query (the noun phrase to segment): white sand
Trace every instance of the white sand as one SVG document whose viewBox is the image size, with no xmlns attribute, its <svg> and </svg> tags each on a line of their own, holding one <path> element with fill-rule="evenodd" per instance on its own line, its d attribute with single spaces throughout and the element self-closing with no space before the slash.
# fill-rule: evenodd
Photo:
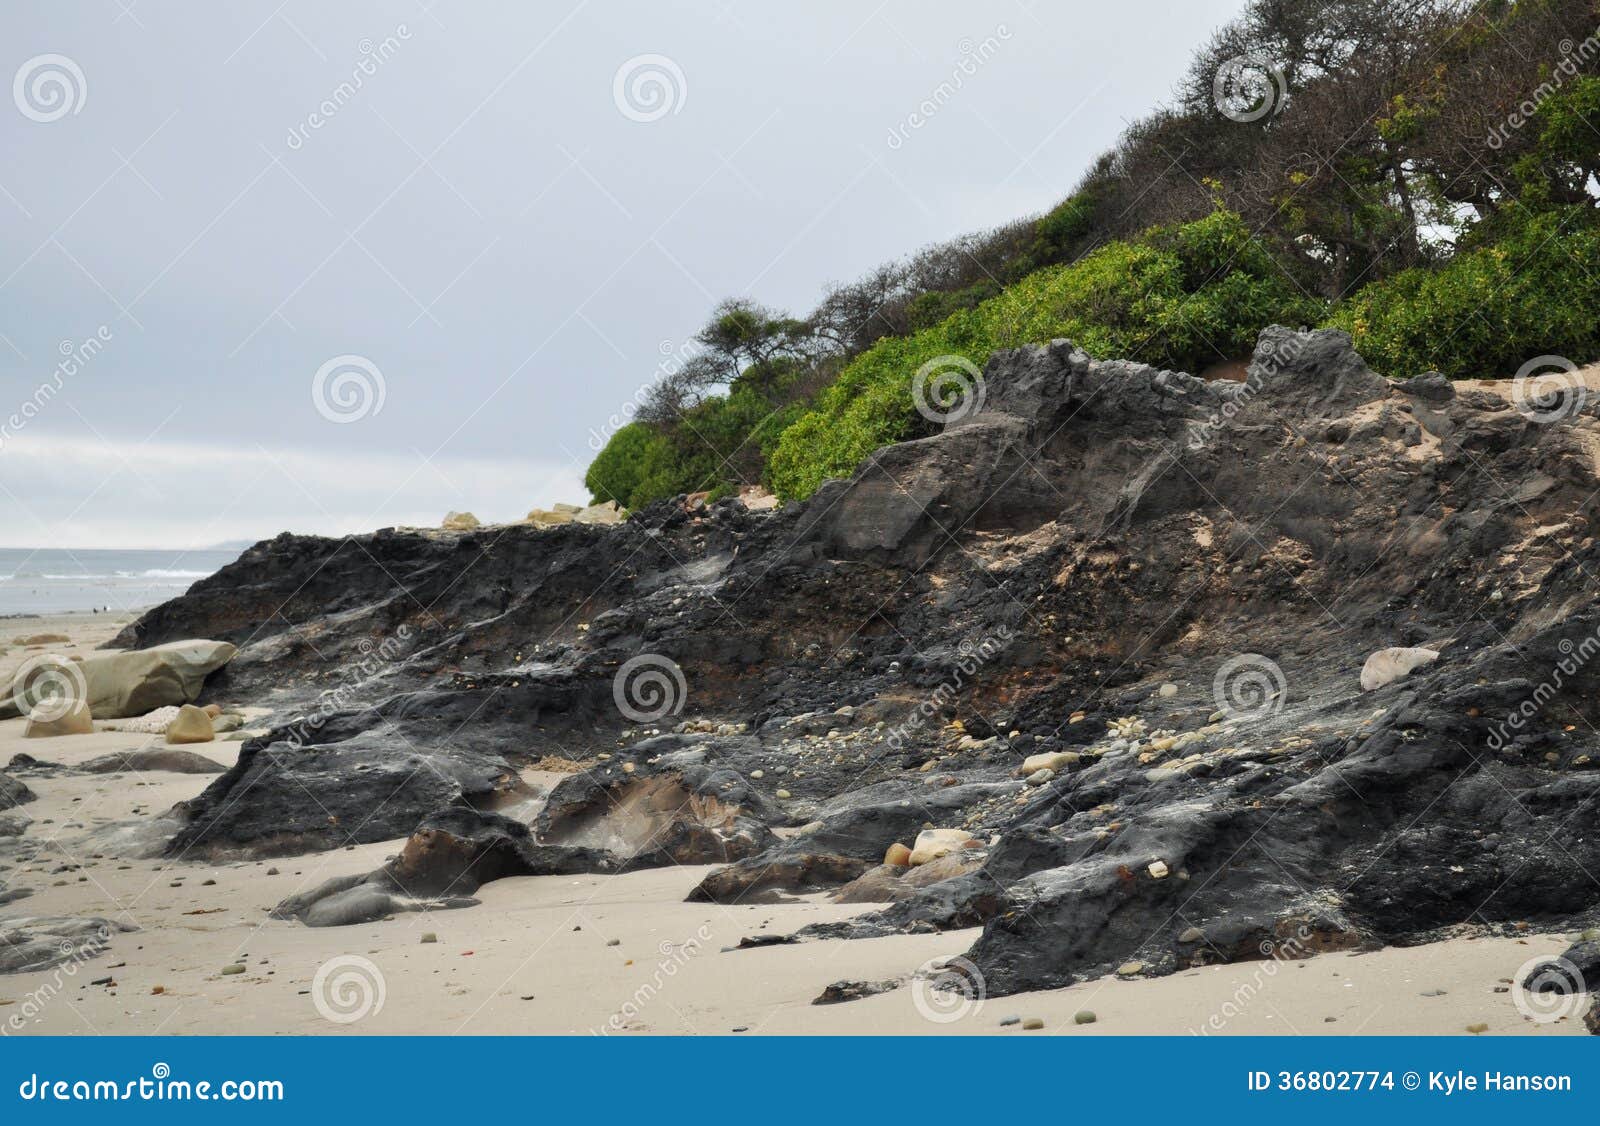
<svg viewBox="0 0 1600 1126">
<path fill-rule="evenodd" d="M 91 857 L 81 842 L 87 829 L 163 810 L 205 788 L 209 776 L 129 774 L 26 779 L 39 798 L 21 810 L 34 821 L 24 839 L 52 842 L 36 861 L 19 866 L 14 846 L 0 840 L 0 878 L 36 894 L 0 909 L 0 915 L 99 915 L 137 924 L 139 932 L 115 935 L 108 952 L 75 968 L 0 976 L 0 1030 L 20 1012 L 27 1033 L 583 1033 L 606 1029 L 668 1033 L 955 1033 L 1038 1034 L 998 1024 L 1004 1016 L 1042 1017 L 1048 1031 L 1084 1034 L 1182 1033 L 1214 1026 L 1227 1033 L 1460 1033 L 1481 1021 L 1494 1033 L 1578 1034 L 1578 1017 L 1550 1025 L 1529 1022 L 1496 986 L 1534 956 L 1560 953 L 1567 936 L 1464 940 L 1362 955 L 1332 954 L 1299 963 L 1258 962 L 1210 968 L 1147 981 L 1100 980 L 1065 989 L 945 1007 L 912 984 L 863 1000 L 821 1007 L 809 1003 L 830 981 L 901 979 L 930 959 L 962 955 L 978 931 L 720 952 L 749 934 L 789 932 L 809 922 L 847 918 L 872 907 L 833 905 L 820 895 L 777 906 L 726 907 L 682 902 L 706 868 L 677 868 L 616 876 L 515 878 L 484 886 L 481 906 L 346 928 L 316 930 L 265 917 L 272 905 L 331 876 L 370 871 L 399 848 L 398 841 L 262 863 L 211 865 Z M 366 959 L 382 978 L 382 1008 L 350 992 L 361 1020 L 338 1024 L 319 1012 L 312 986 L 319 967 L 340 955 Z M 0 722 L 0 766 L 18 751 L 65 764 L 145 744 L 145 735 L 109 732 L 44 740 L 22 740 L 23 720 Z M 76 644 L 49 647 L 70 654 L 111 636 L 123 619 L 62 615 L 0 622 L 0 644 L 26 633 L 67 632 Z M 229 764 L 240 744 L 219 742 L 189 748 Z M 0 657 L 0 678 L 31 654 L 12 647 Z M 1072 1024 L 1081 1008 L 1098 1014 L 1092 1027 Z M 244 963 L 244 974 L 223 976 L 224 965 Z M 958 1016 L 940 1024 L 923 1013 Z"/>
</svg>

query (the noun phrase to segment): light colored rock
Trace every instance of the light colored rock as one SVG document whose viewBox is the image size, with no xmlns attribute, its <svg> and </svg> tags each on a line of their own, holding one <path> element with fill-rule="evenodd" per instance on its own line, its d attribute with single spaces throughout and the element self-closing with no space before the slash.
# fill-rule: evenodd
<svg viewBox="0 0 1600 1126">
<path fill-rule="evenodd" d="M 621 524 L 627 520 L 627 513 L 614 501 L 608 501 L 581 509 L 572 515 L 573 522 L 580 524 L 607 525 Z"/>
<path fill-rule="evenodd" d="M 1023 778 L 1037 771 L 1048 770 L 1059 773 L 1066 767 L 1077 763 L 1081 757 L 1077 752 L 1063 751 L 1056 751 L 1032 755 L 1025 758 L 1018 772 Z"/>
<path fill-rule="evenodd" d="M 1041 786 L 1056 778 L 1056 771 L 1046 768 L 1033 771 L 1025 776 L 1025 784 L 1032 787 Z"/>
<path fill-rule="evenodd" d="M 470 531 L 480 528 L 481 524 L 477 517 L 470 512 L 460 512 L 452 511 L 447 513 L 442 522 L 441 526 L 444 530 L 457 531 Z"/>
<path fill-rule="evenodd" d="M 29 717 L 23 734 L 25 738 L 45 738 L 69 735 L 92 734 L 94 730 L 89 706 L 82 700 L 76 700 L 67 705 L 65 713 L 57 716 L 48 708 L 37 709 Z"/>
<path fill-rule="evenodd" d="M 904 844 L 897 842 L 890 845 L 886 851 L 883 862 L 887 865 L 902 867 L 910 865 L 911 850 Z"/>
<path fill-rule="evenodd" d="M 1136 961 L 1129 961 L 1120 965 L 1116 971 L 1118 976 L 1133 976 L 1142 973 L 1144 967 L 1142 962 Z"/>
<path fill-rule="evenodd" d="M 17 644 L 25 646 L 61 644 L 71 643 L 68 635 L 57 633 L 41 633 L 19 638 Z"/>
<path fill-rule="evenodd" d="M 574 515 L 570 512 L 554 510 L 533 509 L 528 512 L 524 522 L 540 527 L 547 527 L 574 523 Z"/>
<path fill-rule="evenodd" d="M 1178 687 L 1175 683 L 1164 683 L 1159 687 L 1158 694 L 1161 698 L 1170 698 L 1177 695 L 1178 691 Z"/>
<path fill-rule="evenodd" d="M 1439 652 L 1430 649 L 1411 647 L 1395 647 L 1376 651 L 1366 660 L 1360 675 L 1360 685 L 1363 691 L 1372 691 L 1404 677 L 1417 668 L 1432 662 L 1440 656 Z"/>
<path fill-rule="evenodd" d="M 231 660 L 238 650 L 228 642 L 190 639 L 133 651 L 98 651 L 66 662 L 73 679 L 81 681 L 73 691 L 87 701 L 93 718 L 102 720 L 144 715 L 157 707 L 189 703 L 198 695 L 208 675 Z M 10 718 L 21 714 L 16 701 L 29 699 L 26 686 L 13 682 L 10 692 L 0 702 L 0 718 Z"/>
<path fill-rule="evenodd" d="M 210 742 L 216 737 L 210 716 L 202 709 L 191 705 L 184 705 L 179 711 L 177 716 L 168 727 L 165 736 L 167 744 L 188 744 Z"/>
<path fill-rule="evenodd" d="M 769 511 L 779 507 L 780 499 L 760 485 L 749 485 L 741 487 L 738 497 L 749 511 Z"/>
<path fill-rule="evenodd" d="M 982 844 L 973 839 L 969 832 L 963 829 L 930 829 L 920 832 L 914 843 L 909 860 L 913 867 L 928 863 L 958 849 Z"/>
<path fill-rule="evenodd" d="M 1156 860 L 1149 864 L 1147 871 L 1151 877 L 1158 880 L 1167 878 L 1170 873 L 1168 866 L 1163 860 Z"/>
</svg>

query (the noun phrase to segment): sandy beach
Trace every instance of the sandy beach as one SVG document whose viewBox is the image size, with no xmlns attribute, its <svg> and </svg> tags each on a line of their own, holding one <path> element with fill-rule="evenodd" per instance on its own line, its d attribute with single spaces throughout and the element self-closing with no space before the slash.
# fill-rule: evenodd
<svg viewBox="0 0 1600 1126">
<path fill-rule="evenodd" d="M 1568 935 L 1464 939 L 1411 948 L 1209 967 L 1151 980 L 1106 978 L 1065 989 L 995 998 L 938 994 L 911 976 L 921 965 L 963 954 L 977 931 L 733 949 L 742 939 L 853 916 L 872 905 L 840 905 L 819 894 L 773 904 L 732 907 L 683 901 L 709 867 L 676 867 L 611 876 L 505 878 L 481 888 L 479 907 L 399 915 L 379 923 L 324 930 L 267 918 L 272 906 L 331 877 L 371 870 L 400 848 L 398 840 L 273 861 L 214 864 L 114 857 L 88 835 L 109 825 L 151 817 L 204 788 L 211 776 L 170 774 L 60 775 L 27 779 L 38 798 L 19 810 L 32 821 L 20 837 L 0 839 L 0 878 L 33 893 L 0 908 L 0 916 L 98 916 L 139 929 L 113 935 L 103 955 L 49 970 L 0 977 L 0 1027 L 7 1033 L 372 1033 L 1033 1034 L 1007 1018 L 1043 1021 L 1043 1031 L 1070 1034 L 1461 1034 L 1484 1025 L 1490 1034 L 1582 1034 L 1579 1019 L 1537 1024 L 1520 1013 L 1504 983 L 1532 958 L 1560 954 Z M 0 622 L 0 676 L 39 651 L 81 653 L 109 639 L 128 619 L 109 615 L 68 614 Z M 150 736 L 108 731 L 43 740 L 24 739 L 21 719 L 0 722 L 0 763 L 19 753 L 66 765 L 147 744 Z M 898 987 L 845 1004 L 811 1004 L 829 983 L 898 981 Z M 192 748 L 227 766 L 241 744 L 219 741 Z M 29 650 L 18 639 L 43 633 L 65 634 L 71 641 Z M 1073 1023 L 1083 1010 L 1096 1014 L 1093 1025 Z"/>
</svg>

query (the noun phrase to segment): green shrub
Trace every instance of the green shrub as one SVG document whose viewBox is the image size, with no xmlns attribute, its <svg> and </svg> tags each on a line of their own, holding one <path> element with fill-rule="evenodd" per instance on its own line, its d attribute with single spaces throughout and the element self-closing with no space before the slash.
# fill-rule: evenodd
<svg viewBox="0 0 1600 1126">
<path fill-rule="evenodd" d="M 1454 379 L 1508 377 L 1533 358 L 1553 353 L 1583 364 L 1600 354 L 1600 230 L 1590 207 L 1508 216 L 1498 227 L 1503 236 L 1496 244 L 1462 251 L 1441 267 L 1412 269 L 1362 288 L 1335 312 L 1329 323 L 1349 331 L 1359 351 L 1377 369 L 1399 379 L 1435 369 Z"/>
<path fill-rule="evenodd" d="M 1322 318 L 1323 304 L 1304 295 L 1234 214 L 1220 209 L 1204 219 L 1174 229 L 1154 229 L 1135 241 L 1110 243 L 1075 263 L 1039 270 L 973 308 L 956 311 L 941 322 L 907 337 L 884 339 L 850 363 L 810 410 L 781 435 L 767 471 L 773 488 L 785 498 L 808 496 L 828 477 L 848 475 L 874 448 L 931 432 L 932 426 L 916 413 L 911 384 L 920 367 L 945 355 L 959 356 L 981 369 L 993 351 L 1066 336 L 1094 355 L 1141 360 L 1169 368 L 1198 371 L 1215 362 L 1248 356 L 1260 329 L 1271 323 L 1307 324 Z"/>
</svg>

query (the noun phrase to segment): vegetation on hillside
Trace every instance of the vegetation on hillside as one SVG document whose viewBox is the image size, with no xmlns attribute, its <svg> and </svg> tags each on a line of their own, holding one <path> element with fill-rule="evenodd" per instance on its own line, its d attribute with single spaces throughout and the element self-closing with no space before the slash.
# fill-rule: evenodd
<svg viewBox="0 0 1600 1126">
<path fill-rule="evenodd" d="M 1399 376 L 1435 369 L 1457 378 L 1508 374 L 1536 355 L 1557 354 L 1579 363 L 1600 357 L 1600 40 L 1597 0 L 1248 0 L 1241 15 L 1198 52 L 1171 105 L 1134 124 L 1049 213 L 938 245 L 830 290 L 810 316 L 798 319 L 742 299 L 723 303 L 696 339 L 699 352 L 652 387 L 635 421 L 615 433 L 586 479 L 596 500 L 615 499 L 631 507 L 685 492 L 764 482 L 786 497 L 806 496 L 828 477 L 847 474 L 877 445 L 931 431 L 938 410 L 917 412 L 918 373 L 952 363 L 979 370 L 993 349 L 1067 336 L 1096 356 L 1129 358 L 1191 371 L 1246 357 L 1259 330 L 1272 322 L 1342 326 L 1377 369 Z"/>
</svg>

